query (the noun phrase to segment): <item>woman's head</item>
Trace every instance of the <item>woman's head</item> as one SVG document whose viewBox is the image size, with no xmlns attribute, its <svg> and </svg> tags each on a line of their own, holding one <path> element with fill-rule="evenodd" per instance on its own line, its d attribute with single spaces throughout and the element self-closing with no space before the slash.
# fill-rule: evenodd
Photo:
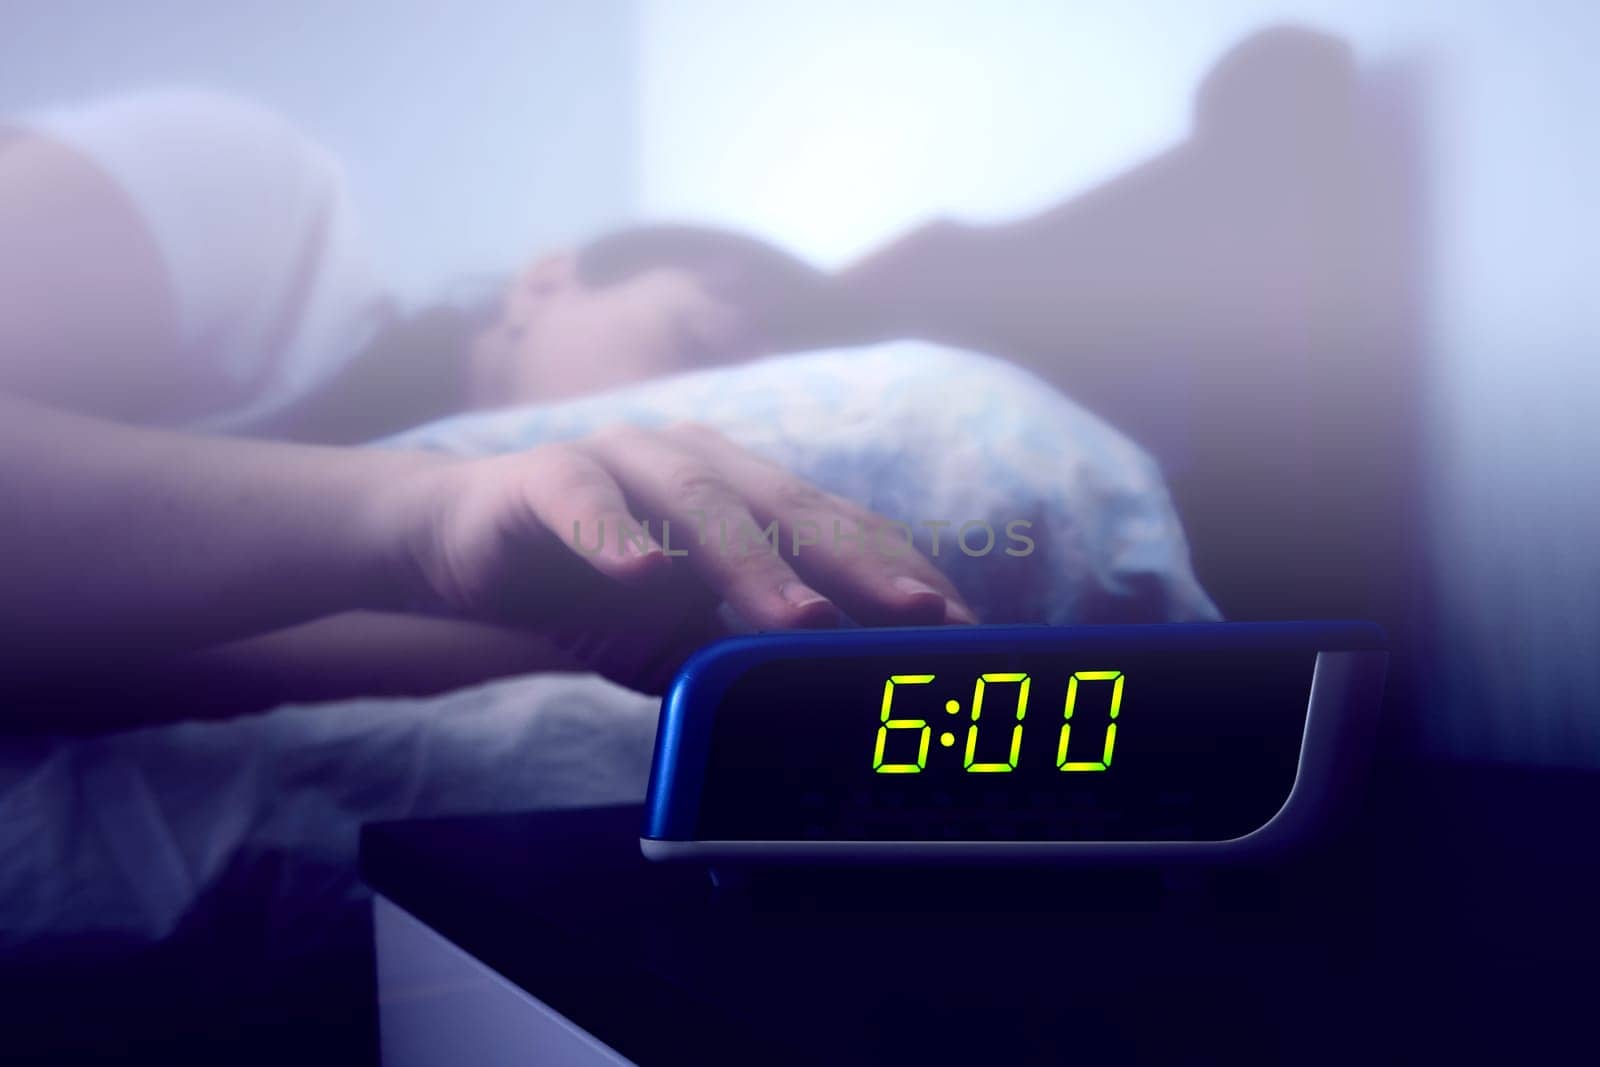
<svg viewBox="0 0 1600 1067">
<path fill-rule="evenodd" d="M 827 275 L 794 256 L 755 238 L 702 226 L 639 226 L 607 235 L 578 249 L 546 255 L 521 272 L 508 284 L 496 319 L 478 334 L 472 347 L 472 400 L 479 405 L 561 399 L 680 371 L 832 343 L 848 316 Z"/>
</svg>

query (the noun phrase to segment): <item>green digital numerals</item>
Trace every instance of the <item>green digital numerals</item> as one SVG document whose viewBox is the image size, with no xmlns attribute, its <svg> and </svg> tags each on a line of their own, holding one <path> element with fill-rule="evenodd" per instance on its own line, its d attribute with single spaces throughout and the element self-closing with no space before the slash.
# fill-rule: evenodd
<svg viewBox="0 0 1600 1067">
<path fill-rule="evenodd" d="M 1065 772 L 1104 772 L 1112 765 L 1119 713 L 1124 690 L 1124 675 L 1118 670 L 1077 671 L 1069 678 L 1056 755 L 1056 769 Z M 962 766 L 967 773 L 1010 773 L 1018 767 L 1031 683 L 1030 674 L 1019 672 L 985 673 L 975 681 L 970 708 L 970 722 L 966 734 Z M 895 718 L 893 704 L 898 687 L 927 685 L 936 679 L 932 674 L 891 675 L 884 684 L 880 708 L 880 721 L 873 753 L 873 771 L 882 774 L 917 774 L 925 770 L 933 729 L 925 718 Z M 1070 741 L 1082 683 L 1111 682 L 1107 725 L 1097 760 L 1069 760 Z M 986 700 L 992 701 L 989 686 L 1009 683 L 1017 686 L 1008 752 L 1005 761 L 977 761 L 979 733 Z M 891 731 L 918 730 L 916 762 L 885 762 L 885 754 Z M 950 748 L 956 742 L 953 731 L 940 734 L 940 745 Z M 952 714 L 960 713 L 959 701 L 949 700 L 944 709 Z"/>
<path fill-rule="evenodd" d="M 881 704 L 880 724 L 874 750 L 873 767 L 877 774 L 918 774 L 925 768 L 931 733 L 931 728 L 924 719 L 892 719 L 892 704 L 896 687 L 907 685 L 921 685 L 933 682 L 935 675 L 894 675 L 887 680 L 884 687 Z M 884 754 L 890 731 L 916 729 L 921 731 L 919 741 L 916 763 L 884 763 Z"/>
<path fill-rule="evenodd" d="M 1075 672 L 1069 681 L 1057 751 L 1056 764 L 1059 770 L 1070 772 L 1081 771 L 1107 771 L 1112 763 L 1117 724 L 1124 687 L 1124 675 L 1119 671 L 1109 670 Z M 1095 761 L 1072 761 L 1068 759 L 1072 722 L 1077 703 L 1080 682 L 1097 682 L 1108 681 L 1113 683 L 1107 724 L 1100 759 Z"/>
<path fill-rule="evenodd" d="M 971 723 L 967 733 L 963 765 L 969 773 L 1006 773 L 1017 769 L 1030 683 L 1029 675 L 1022 673 L 989 673 L 981 676 L 975 684 L 971 710 Z M 974 756 L 978 740 L 979 726 L 987 683 L 1018 682 L 1019 686 L 1015 711 L 1015 718 L 1007 762 L 974 762 Z"/>
</svg>

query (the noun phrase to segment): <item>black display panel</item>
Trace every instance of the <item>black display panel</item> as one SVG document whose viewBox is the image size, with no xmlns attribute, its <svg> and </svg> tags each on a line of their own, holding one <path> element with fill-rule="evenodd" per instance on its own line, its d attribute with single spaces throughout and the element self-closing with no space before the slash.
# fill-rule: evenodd
<svg viewBox="0 0 1600 1067">
<path fill-rule="evenodd" d="M 702 840 L 1223 841 L 1264 826 L 1286 801 L 1296 776 L 1316 654 L 1310 651 L 1192 651 L 1112 653 L 933 653 L 785 659 L 760 664 L 732 682 L 715 713 L 695 836 Z"/>
</svg>

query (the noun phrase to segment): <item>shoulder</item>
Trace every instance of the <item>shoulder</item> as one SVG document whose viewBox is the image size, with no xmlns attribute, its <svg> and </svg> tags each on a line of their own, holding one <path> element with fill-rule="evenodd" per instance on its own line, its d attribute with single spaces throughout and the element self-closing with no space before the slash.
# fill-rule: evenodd
<svg viewBox="0 0 1600 1067">
<path fill-rule="evenodd" d="M 313 143 L 282 114 L 252 101 L 223 92 L 185 88 L 156 88 L 55 106 L 15 115 L 6 123 L 65 144 L 104 162 L 137 164 L 143 160 L 177 155 L 210 165 L 227 164 L 238 150 L 252 156 L 300 156 L 317 151 Z"/>
<path fill-rule="evenodd" d="M 132 207 L 156 249 L 172 295 L 180 350 L 194 374 L 215 380 L 205 421 L 218 426 L 262 416 L 314 388 L 367 340 L 386 297 L 370 264 L 339 159 L 285 116 L 265 106 L 224 93 L 195 89 L 154 89 L 23 115 L 14 124 L 92 164 Z"/>
</svg>

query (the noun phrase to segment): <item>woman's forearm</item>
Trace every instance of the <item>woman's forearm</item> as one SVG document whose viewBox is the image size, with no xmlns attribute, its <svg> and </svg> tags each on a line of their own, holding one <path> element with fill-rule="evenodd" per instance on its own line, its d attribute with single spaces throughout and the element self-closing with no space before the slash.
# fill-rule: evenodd
<svg viewBox="0 0 1600 1067">
<path fill-rule="evenodd" d="M 354 611 L 182 657 L 165 668 L 158 688 L 189 697 L 172 710 L 177 714 L 233 714 L 288 702 L 326 701 L 361 696 L 424 696 L 494 679 L 545 670 L 576 671 L 586 669 L 541 633 L 462 620 Z M 212 697 L 216 692 L 228 693 L 220 702 Z M 225 678 L 227 685 L 211 684 Z"/>
<path fill-rule="evenodd" d="M 658 686 L 663 671 L 714 632 L 720 603 L 756 629 L 831 625 L 843 604 L 860 623 L 907 624 L 974 621 L 947 578 L 918 553 L 849 553 L 836 544 L 790 559 L 774 553 L 726 554 L 707 538 L 669 552 L 665 530 L 693 528 L 696 515 L 792 537 L 801 525 L 875 527 L 881 517 L 796 479 L 701 426 L 649 430 L 620 425 L 584 438 L 483 459 L 455 460 L 422 454 L 242 441 L 140 430 L 0 398 L 0 684 L 0 694 L 47 691 L 51 679 L 151 678 L 190 652 L 348 612 L 407 610 L 541 632 L 589 667 L 627 684 Z M 407 644 L 394 636 L 335 648 L 327 631 L 299 636 L 303 677 L 366 691 L 398 683 L 393 671 L 411 670 L 422 689 L 548 664 L 499 638 L 509 655 L 487 664 L 470 656 L 441 665 L 438 650 L 408 664 L 394 655 Z M 621 536 L 603 551 L 576 551 L 569 539 L 581 529 L 648 530 L 654 523 L 663 540 Z M 295 648 L 278 647 L 264 669 L 288 678 Z M 429 638 L 412 634 L 410 648 L 430 649 Z"/>
<path fill-rule="evenodd" d="M 184 720 L 228 718 L 261 711 L 285 704 L 335 701 L 361 697 L 423 697 L 499 678 L 544 671 L 580 671 L 588 669 L 542 634 L 469 621 L 372 612 L 351 612 L 199 651 L 137 663 L 106 664 L 95 670 L 16 680 L 0 679 L 0 703 L 7 711 L 0 719 L 0 734 L 14 729 L 89 732 Z"/>
<path fill-rule="evenodd" d="M 169 433 L 123 426 L 0 397 L 0 591 L 0 635 L 13 668 L 147 658 L 272 630 L 339 611 L 385 607 L 404 592 L 396 587 L 394 557 L 380 504 L 385 479 L 402 477 L 429 459 L 397 453 L 275 444 Z"/>
</svg>

